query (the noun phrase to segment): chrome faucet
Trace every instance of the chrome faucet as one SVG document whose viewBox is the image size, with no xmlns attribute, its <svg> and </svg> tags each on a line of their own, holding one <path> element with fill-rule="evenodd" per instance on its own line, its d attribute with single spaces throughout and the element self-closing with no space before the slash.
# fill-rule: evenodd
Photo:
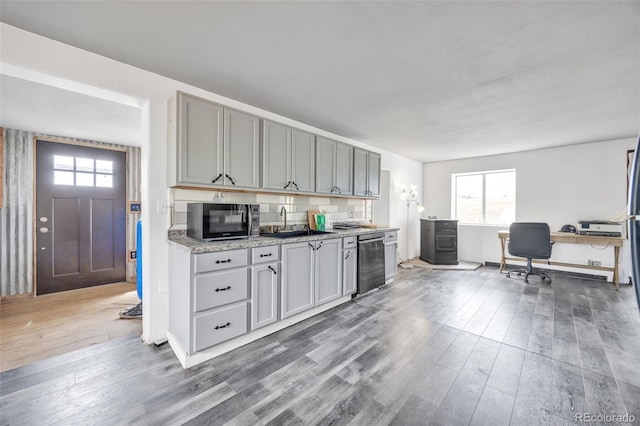
<svg viewBox="0 0 640 426">
<path fill-rule="evenodd" d="M 287 222 L 287 212 L 285 206 L 281 207 L 280 216 L 284 216 L 284 230 L 286 230 Z"/>
</svg>

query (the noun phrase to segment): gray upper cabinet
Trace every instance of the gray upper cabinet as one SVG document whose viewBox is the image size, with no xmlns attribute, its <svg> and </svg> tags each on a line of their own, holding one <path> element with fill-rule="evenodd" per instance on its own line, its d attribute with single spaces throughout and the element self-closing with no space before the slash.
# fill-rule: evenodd
<svg viewBox="0 0 640 426">
<path fill-rule="evenodd" d="M 315 188 L 315 135 L 307 132 L 296 129 L 292 129 L 292 174 L 291 174 L 293 189 L 297 191 L 308 192 L 314 192 Z"/>
<path fill-rule="evenodd" d="M 236 110 L 224 109 L 224 185 L 248 188 L 259 188 L 259 151 L 260 147 L 259 118 Z"/>
<path fill-rule="evenodd" d="M 175 98 L 170 101 L 169 105 L 171 113 L 170 127 L 168 161 L 169 185 L 228 186 L 232 187 L 259 188 L 259 118 L 239 111 L 228 109 L 214 103 L 178 92 Z"/>
<path fill-rule="evenodd" d="M 315 135 L 277 123 L 263 120 L 262 177 L 262 189 L 283 190 L 298 192 L 315 192 Z"/>
<path fill-rule="evenodd" d="M 178 96 L 179 102 L 177 124 L 177 133 L 179 141 L 177 150 L 178 174 L 178 183 L 209 184 L 219 175 L 223 173 L 223 107 L 195 98 L 180 94 Z"/>
<path fill-rule="evenodd" d="M 358 196 L 373 197 L 380 197 L 380 179 L 381 155 L 377 153 L 358 148 L 354 148 L 354 195 Z"/>
<path fill-rule="evenodd" d="M 319 193 L 341 195 L 352 195 L 353 191 L 353 147 L 348 145 L 319 136 L 316 137 L 316 192 Z"/>
</svg>

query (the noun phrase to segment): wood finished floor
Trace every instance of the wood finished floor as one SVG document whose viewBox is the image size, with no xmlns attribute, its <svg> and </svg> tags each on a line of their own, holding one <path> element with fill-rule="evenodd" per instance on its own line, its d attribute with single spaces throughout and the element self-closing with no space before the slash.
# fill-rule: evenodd
<svg viewBox="0 0 640 426">
<path fill-rule="evenodd" d="M 632 288 L 624 286 L 618 292 L 607 283 L 556 276 L 550 288 L 533 278 L 528 286 L 519 279 L 509 279 L 487 266 L 476 271 L 429 271 L 419 268 L 401 270 L 393 284 L 193 368 L 184 371 L 167 345 L 158 348 L 141 344 L 138 338 L 123 338 L 5 372 L 0 374 L 0 424 L 20 425 L 47 424 L 235 425 L 286 424 L 419 425 L 550 425 L 571 423 L 576 413 L 624 415 L 628 413 L 640 418 L 640 320 Z"/>
<path fill-rule="evenodd" d="M 134 335 L 140 336 L 142 332 L 141 320 L 119 320 L 118 312 L 139 302 L 135 284 L 123 282 L 77 290 L 34 297 L 6 298 L 0 306 L 0 371 L 4 371 L 58 355 L 106 342 L 115 338 Z"/>
</svg>

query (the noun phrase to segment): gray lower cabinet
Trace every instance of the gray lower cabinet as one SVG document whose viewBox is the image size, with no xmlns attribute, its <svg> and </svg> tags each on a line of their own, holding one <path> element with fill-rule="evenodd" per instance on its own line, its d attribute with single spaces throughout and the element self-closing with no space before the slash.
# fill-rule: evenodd
<svg viewBox="0 0 640 426">
<path fill-rule="evenodd" d="M 306 242 L 301 243 L 283 244 L 281 249 L 282 256 L 281 299 L 281 318 L 286 318 L 307 310 L 314 306 L 314 266 L 315 256 L 314 245 Z"/>
<path fill-rule="evenodd" d="M 251 267 L 251 329 L 255 330 L 259 328 L 273 323 L 278 320 L 278 299 L 279 277 L 279 262 L 270 262 L 272 263 L 261 264 Z"/>
<path fill-rule="evenodd" d="M 315 307 L 336 299 L 342 296 L 342 238 L 333 238 L 335 239 L 322 240 L 315 243 L 316 248 L 315 253 Z"/>
<path fill-rule="evenodd" d="M 170 245 L 169 290 L 169 319 L 168 330 L 183 350 L 188 355 L 245 334 L 249 331 L 249 309 L 250 273 L 248 265 L 249 254 L 247 249 L 234 250 L 200 254 L 192 254 Z"/>
<path fill-rule="evenodd" d="M 315 135 L 277 123 L 263 120 L 262 163 L 262 188 L 274 190 L 300 192 L 314 192 L 315 188 Z"/>
<path fill-rule="evenodd" d="M 392 282 L 394 277 L 397 272 L 397 231 L 386 231 L 385 234 L 384 244 L 385 252 L 385 282 L 388 283 Z"/>
<path fill-rule="evenodd" d="M 358 148 L 354 148 L 354 195 L 358 196 L 373 197 L 380 197 L 380 181 L 381 159 L 381 155 L 377 153 Z"/>
<path fill-rule="evenodd" d="M 282 245 L 282 270 L 283 268 L 281 291 L 281 317 L 284 319 L 338 298 L 342 295 L 342 263 L 341 259 L 342 245 L 342 239 L 337 238 L 325 240 Z"/>
<path fill-rule="evenodd" d="M 317 193 L 321 193 L 339 195 L 353 195 L 353 147 L 349 145 L 335 141 L 320 136 L 316 136 L 316 183 L 315 188 Z"/>
<path fill-rule="evenodd" d="M 343 295 L 354 294 L 357 290 L 357 248 L 351 248 L 343 250 Z"/>
</svg>

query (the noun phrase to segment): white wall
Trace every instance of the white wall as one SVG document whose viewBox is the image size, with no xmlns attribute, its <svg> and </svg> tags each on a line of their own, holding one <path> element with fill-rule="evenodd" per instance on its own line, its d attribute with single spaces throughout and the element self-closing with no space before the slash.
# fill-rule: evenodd
<svg viewBox="0 0 640 426">
<path fill-rule="evenodd" d="M 446 217 L 454 216 L 451 210 L 451 175 L 455 173 L 477 172 L 504 169 L 516 169 L 516 221 L 540 221 L 549 223 L 552 231 L 557 231 L 565 224 L 577 224 L 578 220 L 593 219 L 611 219 L 622 213 L 626 205 L 626 151 L 635 147 L 635 138 L 574 145 L 556 148 L 443 162 L 424 164 L 424 181 L 426 208 L 425 214 Z M 459 259 L 481 262 L 499 262 L 500 248 L 497 231 L 508 227 L 504 226 L 459 225 Z M 604 266 L 613 266 L 613 249 L 569 244 L 555 244 L 551 259 L 573 263 L 586 264 L 588 259 L 600 260 Z M 621 277 L 624 281 L 628 265 L 624 265 Z"/>
<path fill-rule="evenodd" d="M 143 340 L 150 342 L 165 338 L 167 326 L 167 307 L 168 267 L 167 232 L 170 222 L 168 214 L 159 214 L 155 207 L 159 201 L 165 203 L 169 198 L 169 191 L 166 184 L 167 156 L 167 100 L 178 90 L 215 101 L 257 115 L 355 145 L 380 152 L 362 143 L 355 142 L 251 106 L 158 75 L 0 23 L 0 66 L 10 65 L 15 77 L 21 77 L 16 70 L 23 69 L 25 80 L 33 71 L 51 76 L 51 81 L 79 82 L 64 87 L 79 87 L 87 95 L 87 89 L 95 89 L 95 96 L 113 99 L 123 95 L 138 102 L 142 112 L 141 132 L 143 136 L 142 145 L 142 167 L 141 186 L 144 230 L 143 243 Z M 422 176 L 422 164 L 387 152 L 382 151 L 382 167 L 391 170 L 392 196 L 399 200 L 399 184 L 404 183 L 414 183 L 421 188 Z M 406 210 L 394 207 L 390 219 L 390 226 L 404 226 Z M 414 251 L 417 244 L 417 238 L 411 243 Z"/>
</svg>

